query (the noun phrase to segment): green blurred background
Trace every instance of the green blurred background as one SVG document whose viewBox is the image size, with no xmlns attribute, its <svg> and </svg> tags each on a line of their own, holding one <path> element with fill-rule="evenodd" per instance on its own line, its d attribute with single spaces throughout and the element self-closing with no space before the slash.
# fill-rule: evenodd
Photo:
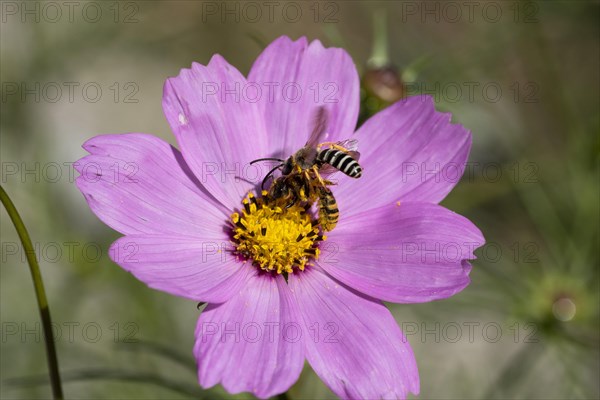
<svg viewBox="0 0 600 400">
<path fill-rule="evenodd" d="M 193 61 L 205 63 L 217 52 L 246 74 L 264 45 L 283 34 L 295 38 L 303 36 L 347 49 L 364 77 L 363 116 L 371 114 L 396 95 L 434 94 L 438 109 L 452 112 L 455 120 L 473 131 L 473 146 L 466 175 L 442 204 L 472 219 L 482 230 L 489 244 L 477 251 L 470 287 L 451 299 L 427 304 L 389 305 L 416 353 L 420 371 L 422 399 L 493 398 L 550 399 L 599 398 L 599 192 L 598 188 L 599 122 L 599 2 L 590 1 L 508 2 L 404 2 L 396 1 L 252 2 L 149 1 L 119 2 L 3 2 L 0 28 L 1 132 L 2 183 L 23 216 L 38 252 L 52 312 L 65 393 L 68 398 L 252 398 L 248 395 L 228 396 L 220 387 L 204 392 L 198 387 L 192 351 L 197 304 L 149 289 L 108 260 L 106 250 L 118 235 L 94 216 L 73 183 L 71 163 L 85 154 L 80 145 L 90 137 L 103 133 L 148 132 L 176 144 L 161 110 L 162 82 Z M 17 399 L 50 397 L 43 341 L 30 274 L 13 226 L 2 210 L 0 397 Z M 288 392 L 291 399 L 335 398 L 307 366 L 298 383 Z"/>
</svg>

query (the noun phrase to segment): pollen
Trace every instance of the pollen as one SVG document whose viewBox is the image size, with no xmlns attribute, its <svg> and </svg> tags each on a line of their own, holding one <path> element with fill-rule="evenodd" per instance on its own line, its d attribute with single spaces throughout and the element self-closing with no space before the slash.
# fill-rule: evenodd
<svg viewBox="0 0 600 400">
<path fill-rule="evenodd" d="M 283 208 L 268 200 L 267 191 L 262 191 L 262 197 L 258 198 L 250 193 L 242 200 L 243 208 L 240 213 L 236 212 L 231 215 L 231 220 L 233 224 L 233 239 L 237 254 L 252 261 L 254 265 L 266 271 L 276 272 L 277 274 L 292 273 L 297 270 L 303 271 L 310 261 L 318 259 L 319 253 L 318 244 L 327 238 L 320 234 L 319 222 L 314 219 L 305 208 L 295 204 L 290 207 Z"/>
</svg>

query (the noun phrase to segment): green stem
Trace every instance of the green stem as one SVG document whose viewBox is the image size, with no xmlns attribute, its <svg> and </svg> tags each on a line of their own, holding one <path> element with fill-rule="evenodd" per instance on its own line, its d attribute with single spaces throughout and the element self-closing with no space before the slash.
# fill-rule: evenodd
<svg viewBox="0 0 600 400">
<path fill-rule="evenodd" d="M 51 318 L 42 278 L 34 249 L 28 232 L 22 220 L 13 203 L 1 185 L 0 186 L 0 199 L 12 221 L 18 234 L 26 254 L 33 281 L 39 309 L 42 321 L 50 378 L 54 399 L 63 399 L 63 395 L 56 351 L 51 324 Z"/>
<path fill-rule="evenodd" d="M 371 56 L 368 62 L 369 67 L 374 68 L 382 68 L 388 66 L 389 62 L 387 23 L 387 16 L 386 11 L 382 9 L 379 9 L 374 12 L 373 17 L 374 33 L 373 48 Z"/>
</svg>

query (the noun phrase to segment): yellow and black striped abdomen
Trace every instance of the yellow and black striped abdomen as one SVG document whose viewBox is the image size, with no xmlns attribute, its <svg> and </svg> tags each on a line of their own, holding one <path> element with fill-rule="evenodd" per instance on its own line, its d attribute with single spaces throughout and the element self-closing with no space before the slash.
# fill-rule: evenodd
<svg viewBox="0 0 600 400">
<path fill-rule="evenodd" d="M 319 223 L 324 231 L 330 231 L 334 229 L 337 224 L 339 217 L 339 210 L 334 196 L 330 189 L 324 186 L 318 187 L 319 195 Z"/>
</svg>

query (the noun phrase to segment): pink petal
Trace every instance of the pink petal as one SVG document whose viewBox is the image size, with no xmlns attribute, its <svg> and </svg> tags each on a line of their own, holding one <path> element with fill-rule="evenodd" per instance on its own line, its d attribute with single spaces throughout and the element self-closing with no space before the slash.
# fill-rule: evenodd
<svg viewBox="0 0 600 400">
<path fill-rule="evenodd" d="M 202 232 L 208 232 L 220 229 L 228 218 L 227 211 L 208 194 L 189 170 L 179 151 L 160 139 L 150 135 L 135 133 L 116 135 L 104 135 L 95 137 L 87 141 L 83 147 L 92 154 L 77 161 L 74 166 L 81 175 L 77 179 L 76 184 L 86 198 L 93 212 L 104 222 L 114 229 L 124 234 L 144 233 L 149 234 L 165 234 L 172 233 L 193 235 Z"/>
<path fill-rule="evenodd" d="M 349 212 L 371 208 L 402 201 L 420 201 L 437 203 L 443 199 L 458 182 L 464 171 L 471 144 L 471 133 L 461 125 L 450 124 L 451 114 L 436 112 L 432 98 L 428 96 L 415 96 L 398 102 L 370 118 L 356 133 L 359 143 L 360 163 L 363 167 L 363 175 L 360 179 L 341 178 L 340 186 L 334 192 L 339 201 L 343 219 L 344 211 Z"/>
<path fill-rule="evenodd" d="M 423 302 L 449 297 L 465 288 L 469 282 L 470 265 L 466 260 L 475 258 L 473 251 L 485 243 L 480 231 L 467 219 L 438 205 L 426 203 L 407 203 L 396 206 L 385 206 L 346 217 L 329 236 L 322 249 L 318 262 L 326 271 L 341 281 L 359 291 L 373 297 L 387 301 L 404 303 Z"/>
<path fill-rule="evenodd" d="M 231 255 L 227 236 L 221 232 L 214 232 L 210 238 L 154 235 L 131 235 L 123 237 L 114 242 L 109 251 L 111 259 L 150 287 L 165 292 L 203 302 L 223 302 L 235 295 L 245 285 L 252 268 L 240 262 Z"/>
<path fill-rule="evenodd" d="M 355 129 L 359 110 L 359 80 L 357 71 L 351 58 L 345 50 L 337 48 L 324 48 L 317 39 L 308 45 L 304 37 L 294 42 L 284 35 L 271 43 L 256 60 L 249 74 L 248 81 L 257 83 L 264 91 L 258 103 L 265 120 L 270 143 L 269 144 L 270 153 L 262 156 L 276 156 L 285 158 L 304 146 L 312 130 L 311 126 L 316 108 L 321 104 L 329 110 L 328 141 L 337 141 L 348 138 Z"/>
<path fill-rule="evenodd" d="M 220 382 L 229 393 L 250 392 L 261 398 L 266 398 L 286 391 L 298 378 L 303 367 L 304 355 L 304 341 L 301 335 L 300 326 L 297 322 L 298 312 L 290 291 L 282 276 L 273 276 L 256 272 L 246 278 L 248 283 L 239 293 L 224 304 L 218 305 L 209 304 L 198 321 L 194 351 L 199 367 L 198 373 L 200 384 L 204 387 L 211 387 Z"/>
<path fill-rule="evenodd" d="M 193 63 L 191 69 L 182 69 L 178 77 L 167 79 L 164 88 L 163 109 L 186 160 L 191 169 L 200 181 L 219 201 L 230 209 L 240 206 L 240 201 L 249 190 L 261 180 L 266 171 L 260 171 L 260 166 L 249 166 L 248 163 L 254 159 L 265 156 L 267 136 L 263 121 L 256 103 L 248 100 L 251 89 L 242 75 L 219 55 L 215 55 L 207 66 Z"/>
<path fill-rule="evenodd" d="M 328 276 L 317 267 L 289 276 L 289 285 L 298 304 L 304 327 L 309 334 L 306 338 L 306 356 L 313 369 L 332 391 L 342 398 L 361 399 L 404 399 L 409 391 L 417 395 L 419 391 L 419 379 L 415 359 L 411 348 L 391 314 L 384 305 L 377 301 L 363 296 Z"/>
</svg>

